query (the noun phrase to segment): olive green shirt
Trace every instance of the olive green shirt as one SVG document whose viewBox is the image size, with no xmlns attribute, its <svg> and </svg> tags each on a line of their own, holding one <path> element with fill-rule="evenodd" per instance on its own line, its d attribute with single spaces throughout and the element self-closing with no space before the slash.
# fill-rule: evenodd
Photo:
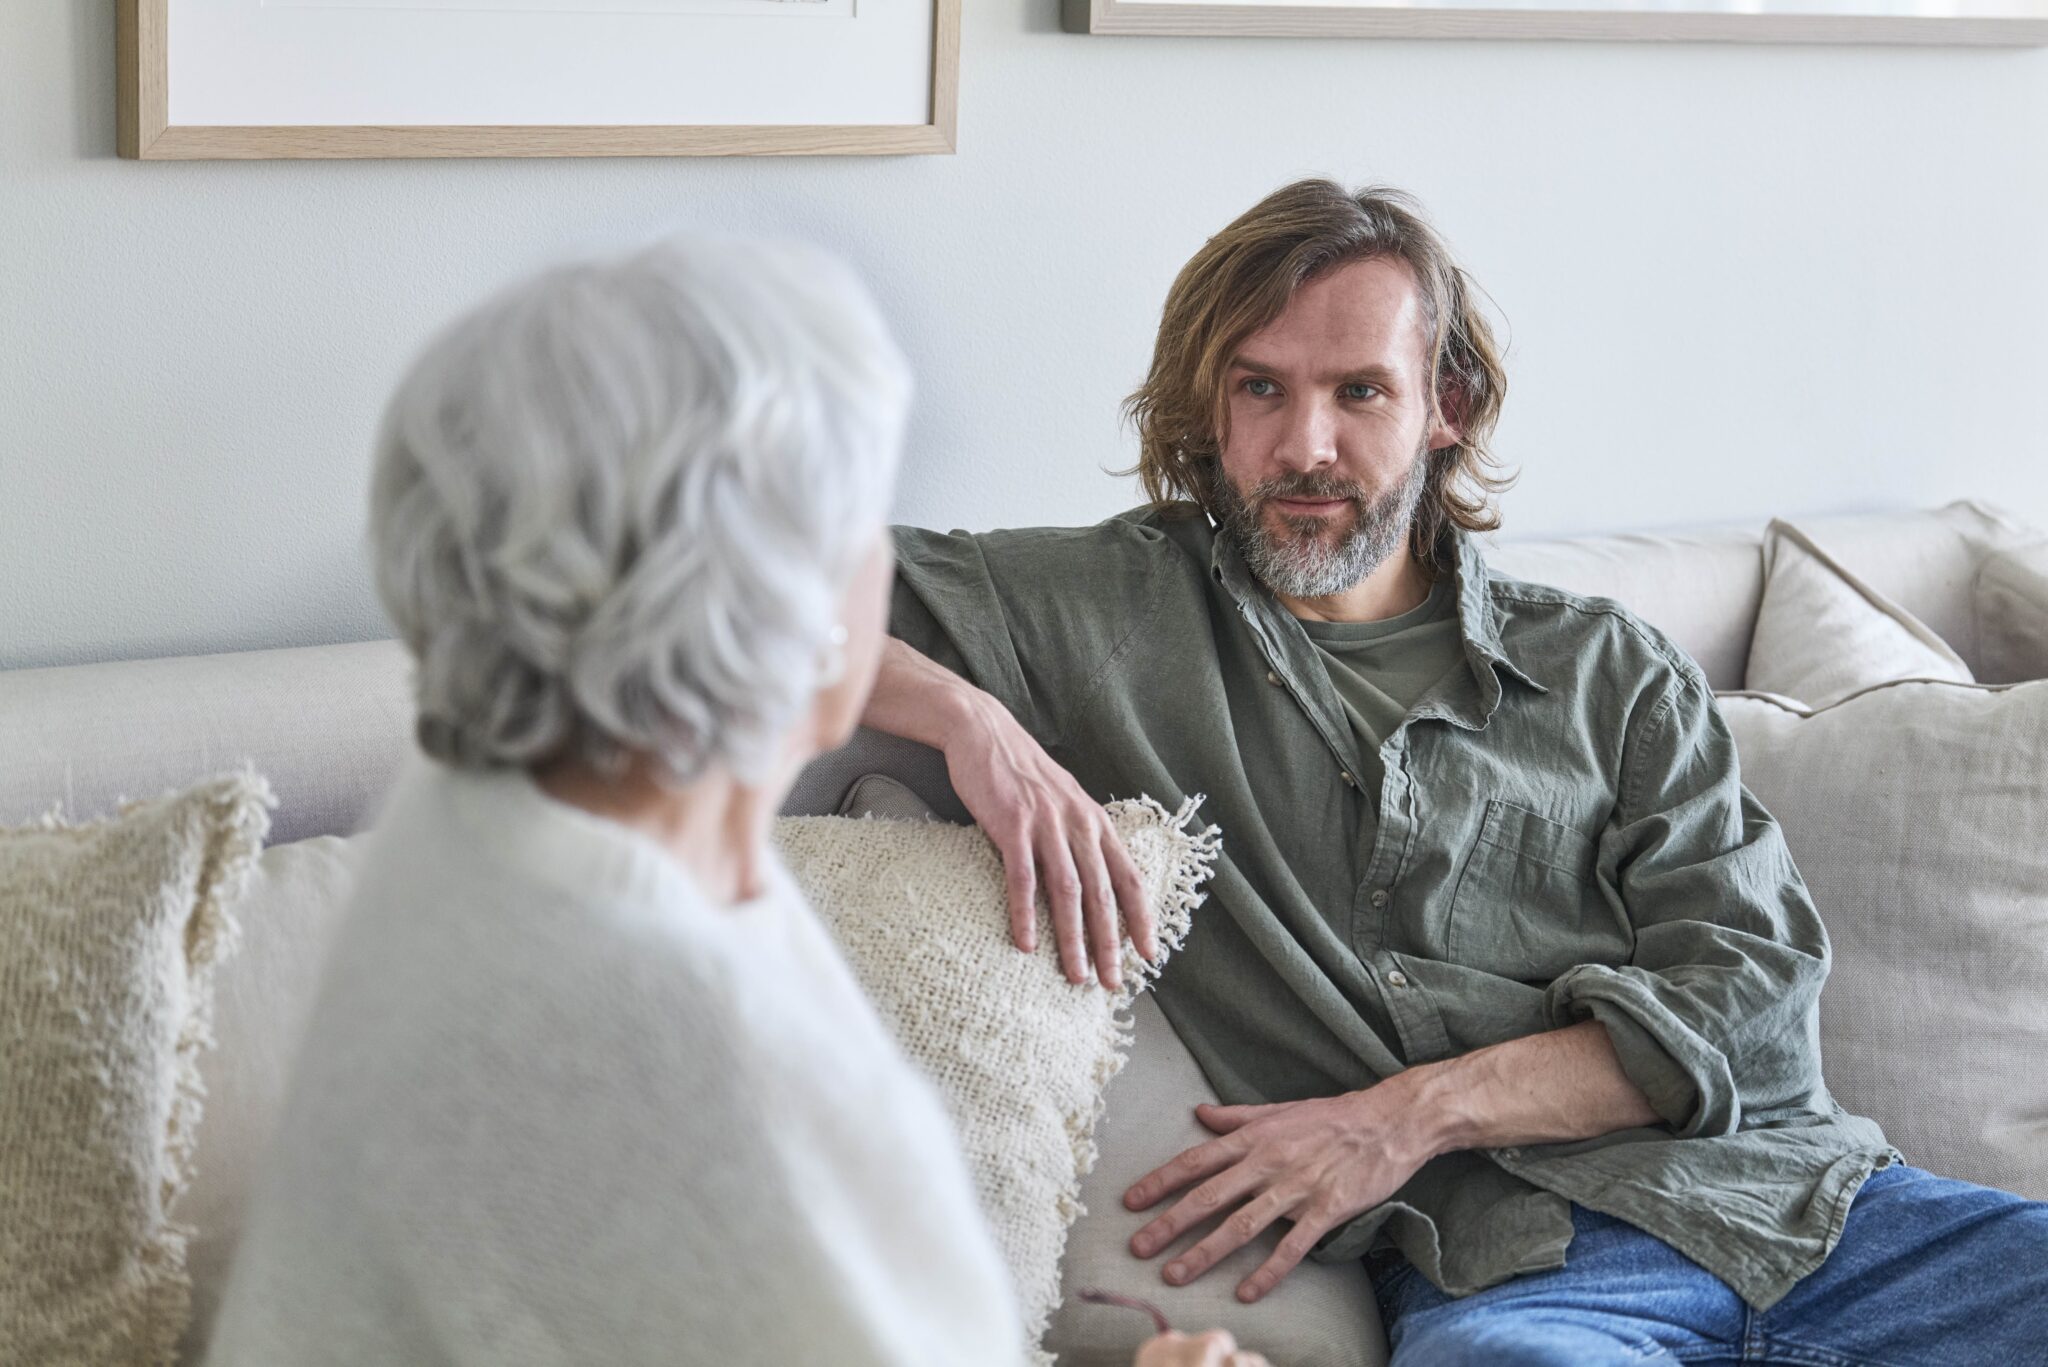
<svg viewBox="0 0 2048 1367">
<path fill-rule="evenodd" d="M 944 533 L 899 526 L 893 634 L 993 694 L 1098 801 L 1147 793 L 1171 808 L 1198 793 L 1223 836 L 1207 902 L 1158 985 L 1159 1004 L 1226 1103 L 1270 1102 L 1357 1091 L 1412 1065 L 1596 1018 L 1663 1123 L 1575 1143 L 1455 1152 L 1427 1162 L 1392 1199 L 1327 1236 L 1315 1256 L 1334 1261 L 1393 1244 L 1442 1290 L 1456 1296 L 1566 1261 L 1571 1201 L 1637 1225 L 1709 1269 L 1760 1310 L 1776 1302 L 1835 1245 L 1860 1182 L 1894 1155 L 1875 1123 L 1845 1114 L 1822 1085 L 1817 1000 L 1830 961 L 1826 935 L 1777 825 L 1740 783 L 1735 747 L 1695 663 L 1618 604 L 1492 574 L 1468 535 L 1447 544 L 1463 666 L 1439 678 L 1368 756 L 1311 638 L 1201 516 L 1141 507 L 1091 527 Z"/>
</svg>

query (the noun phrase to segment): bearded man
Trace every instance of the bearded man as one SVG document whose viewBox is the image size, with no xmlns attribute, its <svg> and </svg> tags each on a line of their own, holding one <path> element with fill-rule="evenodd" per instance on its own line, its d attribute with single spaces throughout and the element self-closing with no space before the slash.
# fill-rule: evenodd
<svg viewBox="0 0 2048 1367">
<path fill-rule="evenodd" d="M 1128 1206 L 1163 1211 L 1132 1240 L 1146 1259 L 1223 1216 L 1162 1269 L 1169 1283 L 1196 1278 L 1278 1220 L 1292 1226 L 1237 1294 L 1260 1298 L 1306 1256 L 1368 1259 L 1397 1362 L 2020 1361 L 2048 1345 L 2048 1206 L 1911 1169 L 1871 1121 L 1845 1113 L 1822 1083 L 1817 1025 L 1828 940 L 1776 824 L 1740 783 L 1734 747 L 1698 667 L 1664 636 L 1617 605 L 1490 573 L 1474 534 L 1497 526 L 1489 442 L 1506 380 L 1473 284 L 1405 196 L 1308 180 L 1280 189 L 1209 240 L 1172 285 L 1148 377 L 1131 401 L 1148 504 L 1094 526 L 945 534 L 900 526 L 891 643 L 864 722 L 942 749 L 956 793 L 1004 857 L 1014 941 L 1032 947 L 1040 889 L 1068 976 L 1115 982 L 1119 919 L 1149 958 L 1156 928 L 1100 801 L 1145 791 L 1171 807 L 1198 792 L 1225 836 L 1206 910 L 1156 989 L 1160 1006 L 1226 1104 L 1197 1112 L 1217 1138 L 1167 1160 L 1128 1191 Z"/>
</svg>

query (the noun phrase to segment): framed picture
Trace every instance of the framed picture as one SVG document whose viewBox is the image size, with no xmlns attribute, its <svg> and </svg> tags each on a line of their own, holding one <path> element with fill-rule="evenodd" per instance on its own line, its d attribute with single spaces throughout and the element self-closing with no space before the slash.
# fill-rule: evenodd
<svg viewBox="0 0 2048 1367">
<path fill-rule="evenodd" d="M 1246 36 L 1338 36 L 1517 39 L 1591 39 L 1941 44 L 2048 44 L 2048 0 L 1063 0 L 1063 25 L 1070 31 L 1096 34 Z"/>
<path fill-rule="evenodd" d="M 949 153 L 955 145 L 960 0 L 118 0 L 119 154 L 139 159 L 733 155 Z"/>
</svg>

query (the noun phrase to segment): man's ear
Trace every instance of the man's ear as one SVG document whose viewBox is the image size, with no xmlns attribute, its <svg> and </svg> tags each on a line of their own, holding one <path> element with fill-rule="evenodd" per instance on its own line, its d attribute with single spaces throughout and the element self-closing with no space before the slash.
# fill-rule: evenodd
<svg viewBox="0 0 2048 1367">
<path fill-rule="evenodd" d="M 1458 445 L 1464 438 L 1463 420 L 1466 404 L 1466 397 L 1462 389 L 1454 383 L 1447 382 L 1440 386 L 1436 408 L 1426 445 L 1433 452 Z"/>
</svg>

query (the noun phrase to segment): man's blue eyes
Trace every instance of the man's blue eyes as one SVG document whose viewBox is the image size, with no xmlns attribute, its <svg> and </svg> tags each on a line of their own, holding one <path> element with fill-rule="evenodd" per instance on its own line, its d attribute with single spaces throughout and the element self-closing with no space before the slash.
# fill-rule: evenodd
<svg viewBox="0 0 2048 1367">
<path fill-rule="evenodd" d="M 1379 393 L 1375 385 L 1364 383 L 1353 383 L 1341 387 L 1340 392 L 1345 398 L 1362 401 L 1371 399 Z M 1254 397 L 1269 397 L 1277 392 L 1277 386 L 1270 380 L 1253 377 L 1244 381 L 1244 389 Z"/>
</svg>

